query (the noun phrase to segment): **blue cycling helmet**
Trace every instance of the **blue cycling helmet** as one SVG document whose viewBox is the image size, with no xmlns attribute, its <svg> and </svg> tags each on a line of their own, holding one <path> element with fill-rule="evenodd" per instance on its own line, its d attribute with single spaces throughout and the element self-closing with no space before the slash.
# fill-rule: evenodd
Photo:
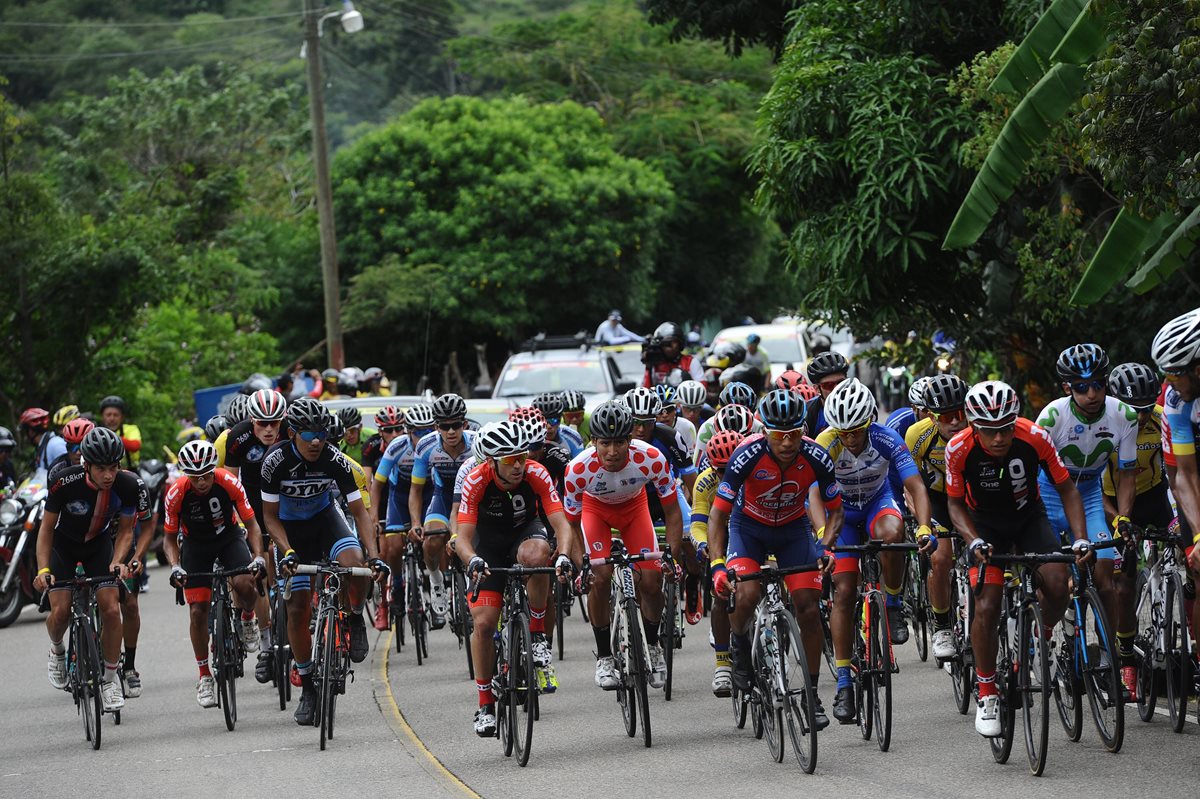
<svg viewBox="0 0 1200 799">
<path fill-rule="evenodd" d="M 655 392 L 661 401 L 664 408 L 668 406 L 673 406 L 675 395 L 675 387 L 665 384 L 660 384 L 654 387 Z"/>
<path fill-rule="evenodd" d="M 805 424 L 806 410 L 806 405 L 803 399 L 796 394 L 787 389 L 774 389 L 766 394 L 758 404 L 758 414 L 764 426 L 769 429 L 788 430 L 798 428 Z"/>
<path fill-rule="evenodd" d="M 755 390 L 745 383 L 735 381 L 730 383 L 721 391 L 718 402 L 722 405 L 736 404 L 750 409 L 754 408 L 756 397 Z"/>
<path fill-rule="evenodd" d="M 1084 343 L 1069 347 L 1060 353 L 1056 365 L 1057 373 L 1061 380 L 1083 379 L 1106 376 L 1109 364 L 1109 358 L 1102 348 L 1095 344 L 1089 343 Z"/>
</svg>

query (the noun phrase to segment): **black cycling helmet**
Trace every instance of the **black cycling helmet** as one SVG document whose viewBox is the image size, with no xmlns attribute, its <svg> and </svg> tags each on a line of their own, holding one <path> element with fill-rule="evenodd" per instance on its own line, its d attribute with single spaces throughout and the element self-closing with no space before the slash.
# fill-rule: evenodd
<svg viewBox="0 0 1200 799">
<path fill-rule="evenodd" d="M 362 415 L 358 409 L 353 407 L 346 407 L 337 411 L 336 415 L 340 420 L 345 429 L 357 427 L 361 427 L 363 423 Z"/>
<path fill-rule="evenodd" d="M 843 355 L 835 351 L 826 351 L 814 357 L 807 366 L 806 371 L 810 382 L 815 384 L 827 376 L 834 374 L 848 374 L 849 364 Z"/>
<path fill-rule="evenodd" d="M 432 410 L 435 421 L 440 422 L 466 419 L 467 407 L 464 399 L 459 394 L 449 393 L 437 397 L 432 404 Z"/>
<path fill-rule="evenodd" d="M 1103 378 L 1107 373 L 1109 362 L 1109 358 L 1102 348 L 1095 344 L 1089 343 L 1084 343 L 1069 347 L 1061 352 L 1056 363 L 1056 370 L 1059 377 L 1065 381 L 1098 377 Z"/>
<path fill-rule="evenodd" d="M 251 395 L 260 390 L 267 389 L 273 389 L 272 381 L 265 374 L 259 373 L 254 373 L 247 378 L 242 384 L 239 390 L 241 394 L 247 395 Z"/>
<path fill-rule="evenodd" d="M 215 441 L 223 431 L 230 427 L 228 419 L 223 414 L 218 414 L 211 417 L 205 424 L 204 430 L 207 440 L 211 441 Z"/>
<path fill-rule="evenodd" d="M 805 424 L 806 405 L 803 399 L 788 389 L 774 389 L 766 394 L 758 404 L 758 415 L 765 427 L 770 429 L 787 430 L 799 428 Z"/>
<path fill-rule="evenodd" d="M 577 390 L 566 390 L 561 393 L 561 398 L 563 402 L 564 412 L 575 412 L 585 410 L 586 400 L 583 393 Z"/>
<path fill-rule="evenodd" d="M 286 418 L 287 425 L 292 430 L 298 432 L 313 431 L 317 432 L 328 431 L 329 427 L 330 416 L 322 403 L 310 397 L 301 397 L 289 406 Z"/>
<path fill-rule="evenodd" d="M 631 437 L 633 428 L 633 414 L 625 403 L 610 399 L 598 407 L 592 414 L 590 422 L 590 435 L 596 439 L 622 439 Z"/>
<path fill-rule="evenodd" d="M 678 324 L 668 321 L 662 323 L 654 330 L 653 337 L 661 341 L 675 340 L 682 345 L 685 340 L 685 334 L 682 328 Z"/>
<path fill-rule="evenodd" d="M 1122 363 L 1113 369 L 1108 379 L 1109 391 L 1118 399 L 1136 410 L 1149 410 L 1155 406 L 1160 389 L 1160 383 L 1154 369 L 1138 362 Z"/>
<path fill-rule="evenodd" d="M 115 395 L 109 395 L 103 399 L 100 403 L 99 409 L 102 414 L 107 407 L 114 407 L 120 410 L 123 414 L 127 414 L 128 410 L 126 402 L 120 397 Z"/>
<path fill-rule="evenodd" d="M 229 403 L 224 413 L 231 426 L 235 425 L 249 418 L 250 414 L 250 398 L 242 394 L 236 394 Z"/>
<path fill-rule="evenodd" d="M 81 458 L 87 463 L 93 465 L 102 465 L 119 464 L 125 456 L 125 448 L 119 435 L 113 431 L 103 426 L 96 426 L 84 438 L 80 446 Z"/>
<path fill-rule="evenodd" d="M 339 414 L 329 414 L 328 419 L 328 440 L 331 445 L 336 445 L 344 438 L 345 432 L 345 427 L 341 419 Z"/>
<path fill-rule="evenodd" d="M 0 451 L 6 451 L 15 448 L 17 444 L 12 432 L 8 428 L 0 426 Z"/>
<path fill-rule="evenodd" d="M 560 418 L 565 409 L 565 406 L 561 394 L 549 393 L 543 393 L 536 396 L 530 404 L 539 410 L 548 418 Z"/>
<path fill-rule="evenodd" d="M 937 374 L 928 378 L 923 393 L 924 406 L 935 414 L 963 408 L 969 387 L 967 383 L 955 374 Z"/>
<path fill-rule="evenodd" d="M 757 397 L 753 388 L 745 383 L 734 381 L 725 386 L 720 393 L 719 402 L 723 405 L 736 404 L 750 409 L 754 408 Z"/>
</svg>

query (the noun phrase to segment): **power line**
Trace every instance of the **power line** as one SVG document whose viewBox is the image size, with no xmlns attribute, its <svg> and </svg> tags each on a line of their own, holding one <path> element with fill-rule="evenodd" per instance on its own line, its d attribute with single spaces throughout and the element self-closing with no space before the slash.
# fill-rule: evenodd
<svg viewBox="0 0 1200 799">
<path fill-rule="evenodd" d="M 71 29 L 149 28 L 172 27 L 182 27 L 253 22 L 295 18 L 304 16 L 304 11 L 283 14 L 198 20 L 186 20 L 151 22 L 92 22 L 82 21 L 62 23 L 25 21 L 0 21 L 0 29 L 7 27 L 38 28 Z"/>
</svg>

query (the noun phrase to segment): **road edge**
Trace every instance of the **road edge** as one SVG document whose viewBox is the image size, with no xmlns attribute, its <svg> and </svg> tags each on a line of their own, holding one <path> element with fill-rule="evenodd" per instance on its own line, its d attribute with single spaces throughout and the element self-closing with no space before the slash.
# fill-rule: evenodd
<svg viewBox="0 0 1200 799">
<path fill-rule="evenodd" d="M 394 631 L 389 630 L 385 643 L 383 636 L 377 637 L 375 650 L 376 680 L 373 689 L 373 697 L 381 713 L 391 728 L 399 735 L 401 747 L 407 749 L 424 770 L 442 784 L 450 793 L 475 799 L 482 799 L 480 795 L 455 774 L 426 746 L 406 719 L 396 700 L 390 684 L 389 663 Z M 382 649 L 377 645 L 384 642 Z"/>
</svg>

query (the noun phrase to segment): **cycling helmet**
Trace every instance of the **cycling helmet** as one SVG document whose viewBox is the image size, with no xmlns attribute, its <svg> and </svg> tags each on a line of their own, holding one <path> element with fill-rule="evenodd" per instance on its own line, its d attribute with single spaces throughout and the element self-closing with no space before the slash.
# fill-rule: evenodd
<svg viewBox="0 0 1200 799">
<path fill-rule="evenodd" d="M 683 330 L 677 323 L 667 321 L 662 323 L 654 330 L 653 337 L 663 342 L 670 340 L 674 340 L 678 342 L 682 345 L 685 339 L 685 335 Z"/>
<path fill-rule="evenodd" d="M 740 405 L 725 405 L 716 414 L 713 421 L 714 426 L 717 431 L 728 430 L 733 430 L 744 435 L 749 435 L 753 427 L 754 417 L 750 410 Z"/>
<path fill-rule="evenodd" d="M 214 471 L 218 464 L 218 454 L 214 445 L 207 441 L 198 440 L 187 443 L 182 447 L 177 456 L 179 468 L 186 476 L 201 476 Z"/>
<path fill-rule="evenodd" d="M 369 367 L 363 374 L 363 381 L 365 382 L 378 381 L 382 379 L 384 375 L 383 370 L 379 367 Z"/>
<path fill-rule="evenodd" d="M 322 381 L 329 381 L 336 382 L 341 374 L 338 369 L 328 368 L 321 373 Z"/>
<path fill-rule="evenodd" d="M 490 458 L 497 458 L 527 452 L 530 444 L 526 427 L 523 423 L 509 419 L 488 426 L 477 438 L 481 441 L 479 449 L 484 456 Z"/>
<path fill-rule="evenodd" d="M 379 410 L 376 414 L 374 418 L 377 428 L 381 430 L 389 428 L 403 427 L 406 422 L 406 414 L 396 406 L 388 405 Z"/>
<path fill-rule="evenodd" d="M 119 435 L 106 427 L 94 427 L 84 437 L 81 443 L 81 455 L 84 462 L 93 465 L 102 465 L 119 464 L 125 456 L 125 448 Z"/>
<path fill-rule="evenodd" d="M 64 425 L 62 429 L 62 435 L 65 441 L 70 444 L 81 444 L 87 433 L 91 431 L 95 426 L 93 422 L 89 420 L 81 418 L 77 418 L 71 420 Z M 0 440 L 0 447 L 4 443 Z"/>
<path fill-rule="evenodd" d="M 707 400 L 707 390 L 702 383 L 694 380 L 685 380 L 675 390 L 675 402 L 683 407 L 690 408 L 702 407 Z"/>
<path fill-rule="evenodd" d="M 176 441 L 181 445 L 185 444 L 191 441 L 203 439 L 205 434 L 203 429 L 195 425 L 190 425 L 180 430 L 176 437 Z"/>
<path fill-rule="evenodd" d="M 922 376 L 913 381 L 909 389 L 907 397 L 909 405 L 921 409 L 925 408 L 924 392 L 926 387 L 932 378 L 928 376 Z"/>
<path fill-rule="evenodd" d="M 358 381 L 354 373 L 347 368 L 340 373 L 336 382 L 336 389 L 339 395 L 343 396 L 354 397 L 358 391 Z"/>
<path fill-rule="evenodd" d="M 711 465 L 718 468 L 725 467 L 733 453 L 745 438 L 742 434 L 733 430 L 723 430 L 714 434 L 705 447 L 705 453 Z"/>
<path fill-rule="evenodd" d="M 245 420 L 250 417 L 249 397 L 245 395 L 239 394 L 233 397 L 229 403 L 224 413 L 231 426 L 235 425 Z"/>
<path fill-rule="evenodd" d="M 509 419 L 525 424 L 530 440 L 531 446 L 543 444 L 547 433 L 547 426 L 545 418 L 541 411 L 531 406 L 525 406 L 514 409 L 509 415 Z"/>
<path fill-rule="evenodd" d="M 855 378 L 851 378 L 837 385 L 825 400 L 824 409 L 825 418 L 829 426 L 836 431 L 845 431 L 860 428 L 874 421 L 877 409 L 876 401 L 872 391 Z"/>
<path fill-rule="evenodd" d="M 806 403 L 820 396 L 819 388 L 807 382 L 802 382 L 792 391 L 801 397 Z"/>
<path fill-rule="evenodd" d="M 1156 333 L 1151 346 L 1151 354 L 1154 361 L 1161 370 L 1169 372 L 1182 370 L 1200 359 L 1200 307 L 1175 318 L 1167 323 Z"/>
<path fill-rule="evenodd" d="M 956 375 L 947 373 L 930 377 L 925 387 L 922 406 L 935 413 L 941 413 L 962 408 L 969 388 L 965 381 Z"/>
<path fill-rule="evenodd" d="M 433 419 L 439 422 L 465 419 L 467 412 L 465 400 L 459 394 L 449 393 L 437 397 L 431 405 Z"/>
<path fill-rule="evenodd" d="M 0 451 L 9 451 L 16 447 L 17 443 L 11 431 L 5 427 L 0 427 Z"/>
<path fill-rule="evenodd" d="M 1109 390 L 1117 399 L 1138 410 L 1148 410 L 1155 406 L 1160 389 L 1160 383 L 1154 370 L 1141 363 L 1132 362 L 1121 364 L 1113 369 L 1108 380 Z"/>
<path fill-rule="evenodd" d="M 674 404 L 675 388 L 667 384 L 660 384 L 654 387 L 655 392 L 658 396 L 662 404 L 663 408 Z"/>
<path fill-rule="evenodd" d="M 329 430 L 330 416 L 322 403 L 310 397 L 300 397 L 287 409 L 286 420 L 289 428 L 294 431 L 299 432 L 313 431 L 318 432 Z"/>
<path fill-rule="evenodd" d="M 358 409 L 353 407 L 345 407 L 337 411 L 337 415 L 346 429 L 357 427 L 361 427 L 363 423 L 362 415 Z"/>
<path fill-rule="evenodd" d="M 328 440 L 331 445 L 335 445 L 343 440 L 345 433 L 345 427 L 339 415 L 334 413 L 328 415 Z"/>
<path fill-rule="evenodd" d="M 623 398 L 625 403 L 630 410 L 635 420 L 654 419 L 662 408 L 662 403 L 657 393 L 653 390 L 643 387 L 638 387 L 627 391 Z"/>
<path fill-rule="evenodd" d="M 272 422 L 282 420 L 286 413 L 286 402 L 282 394 L 270 388 L 256 390 L 245 403 L 247 407 L 248 415 L 252 420 L 259 422 Z"/>
<path fill-rule="evenodd" d="M 270 378 L 261 373 L 254 373 L 244 381 L 239 389 L 240 393 L 248 396 L 265 389 L 269 390 L 273 388 L 273 384 Z"/>
<path fill-rule="evenodd" d="M 809 381 L 815 384 L 824 378 L 834 374 L 847 374 L 850 366 L 844 356 L 835 351 L 828 351 L 815 356 L 808 364 L 806 370 Z"/>
<path fill-rule="evenodd" d="M 32 407 L 25 410 L 19 418 L 19 426 L 34 429 L 45 429 L 49 424 L 50 420 L 50 416 L 48 411 L 42 408 L 36 407 Z"/>
<path fill-rule="evenodd" d="M 483 432 L 498 424 L 497 422 L 490 422 L 481 428 L 478 435 L 473 438 L 470 449 L 471 455 L 476 464 L 481 464 L 487 459 L 483 453 L 481 448 Z"/>
<path fill-rule="evenodd" d="M 757 398 L 754 390 L 747 384 L 740 382 L 731 382 L 722 389 L 719 398 L 720 405 L 740 405 L 749 409 L 753 409 Z"/>
<path fill-rule="evenodd" d="M 632 434 L 633 422 L 633 415 L 626 404 L 613 400 L 602 403 L 593 413 L 590 422 L 590 432 L 593 438 L 600 439 L 617 439 L 630 438 Z"/>
<path fill-rule="evenodd" d="M 432 406 L 428 404 L 419 404 L 408 409 L 404 412 L 406 423 L 410 430 L 427 428 L 432 427 L 435 423 L 435 419 Z"/>
<path fill-rule="evenodd" d="M 1102 348 L 1089 342 L 1068 347 L 1060 353 L 1056 365 L 1056 371 L 1059 377 L 1065 381 L 1106 376 L 1109 364 L 1109 358 Z"/>
<path fill-rule="evenodd" d="M 805 423 L 806 403 L 794 393 L 785 389 L 774 389 L 766 394 L 758 404 L 758 414 L 765 427 L 770 429 L 789 430 L 802 427 Z"/>
<path fill-rule="evenodd" d="M 211 417 L 206 423 L 204 429 L 206 438 L 210 441 L 215 441 L 223 431 L 230 427 L 228 419 L 223 414 L 218 414 Z"/>
<path fill-rule="evenodd" d="M 560 417 L 564 409 L 564 403 L 560 394 L 550 393 L 543 393 L 536 396 L 531 403 L 531 405 L 541 411 L 547 419 Z"/>
<path fill-rule="evenodd" d="M 964 402 L 965 414 L 970 422 L 979 427 L 1002 427 L 1014 423 L 1020 410 L 1020 401 L 1014 389 L 1003 381 L 984 381 L 972 387 L 966 394 Z"/>
<path fill-rule="evenodd" d="M 120 397 L 115 395 L 111 395 L 103 398 L 98 409 L 102 412 L 109 407 L 114 407 L 120 410 L 123 414 L 127 414 L 128 410 L 125 401 Z"/>
<path fill-rule="evenodd" d="M 55 413 L 53 417 L 53 422 L 56 427 L 63 428 L 66 424 L 80 416 L 80 412 L 78 406 L 71 404 L 60 407 Z"/>
<path fill-rule="evenodd" d="M 775 380 L 773 384 L 774 388 L 793 390 L 797 390 L 799 386 L 806 382 L 804 377 L 800 372 L 790 369 L 781 373 Z"/>
<path fill-rule="evenodd" d="M 561 398 L 563 403 L 564 411 L 569 412 L 576 412 L 585 410 L 586 400 L 582 392 L 575 390 L 566 390 L 561 393 Z"/>
</svg>

